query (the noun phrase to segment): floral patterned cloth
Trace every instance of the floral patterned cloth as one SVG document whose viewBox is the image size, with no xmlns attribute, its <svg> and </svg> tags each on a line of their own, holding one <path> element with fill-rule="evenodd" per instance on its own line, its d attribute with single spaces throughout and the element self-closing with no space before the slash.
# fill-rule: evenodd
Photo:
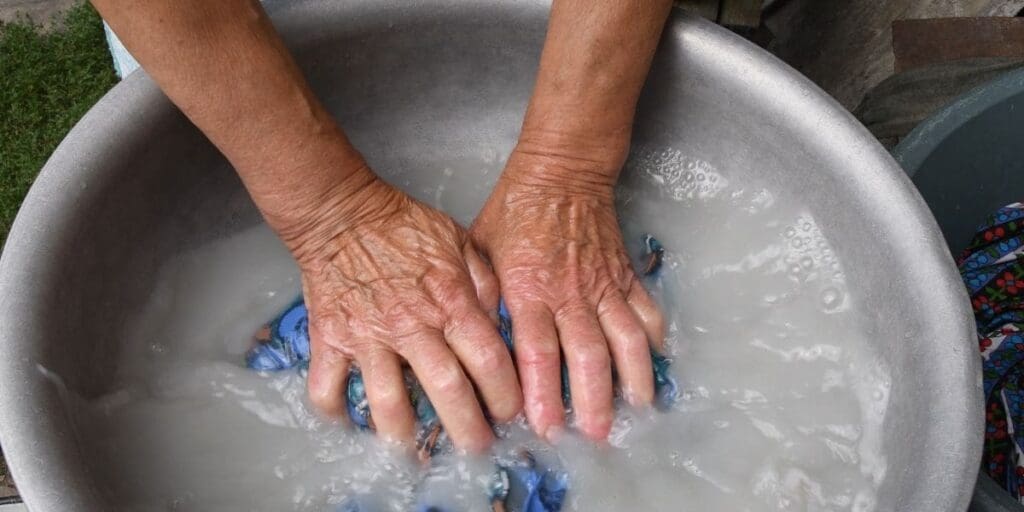
<svg viewBox="0 0 1024 512">
<path fill-rule="evenodd" d="M 529 452 L 523 452 L 514 460 L 496 460 L 496 468 L 488 490 L 493 512 L 504 512 L 510 504 L 506 503 L 512 489 L 519 498 L 514 509 L 523 512 L 556 512 L 561 509 L 568 487 L 566 472 L 553 468 L 541 468 Z M 246 356 L 246 367 L 259 371 L 280 371 L 294 368 L 305 369 L 309 361 L 308 312 L 301 298 L 255 335 L 256 342 Z M 410 398 L 418 420 L 417 447 L 421 461 L 428 462 L 435 454 L 451 452 L 452 447 L 430 401 L 413 375 L 407 371 L 405 376 Z M 354 367 L 350 374 L 346 395 L 348 415 L 356 426 L 365 430 L 373 430 L 373 421 L 360 371 Z M 655 382 L 656 406 L 663 410 L 675 402 L 678 392 L 677 384 L 669 371 L 670 359 L 651 351 Z M 657 280 L 661 269 L 665 249 L 652 235 L 645 235 L 642 273 L 645 279 Z M 499 306 L 499 332 L 509 350 L 513 352 L 512 320 L 503 302 Z M 566 367 L 562 366 L 562 394 L 567 410 L 572 409 Z M 357 503 L 351 502 L 342 507 L 342 512 L 365 512 Z M 444 512 L 440 508 L 422 504 L 418 511 Z"/>
<path fill-rule="evenodd" d="M 1024 265 L 1024 204 L 1016 203 L 1002 208 L 988 218 L 979 228 L 975 237 L 957 261 L 964 282 L 969 292 L 975 316 L 982 359 L 986 414 L 986 428 L 984 437 L 983 470 L 1015 498 L 1024 503 L 1024 411 Z"/>
</svg>

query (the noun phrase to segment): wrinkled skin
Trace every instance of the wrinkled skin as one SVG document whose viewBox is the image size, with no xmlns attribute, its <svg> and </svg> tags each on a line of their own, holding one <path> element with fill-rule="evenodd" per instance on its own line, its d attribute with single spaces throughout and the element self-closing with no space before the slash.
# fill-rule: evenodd
<svg viewBox="0 0 1024 512">
<path fill-rule="evenodd" d="M 650 404 L 654 394 L 649 340 L 659 349 L 664 330 L 662 316 L 632 270 L 616 217 L 613 190 L 616 173 L 594 170 L 591 162 L 520 150 L 513 153 L 500 180 L 472 227 L 471 235 L 493 265 L 513 322 L 518 370 L 524 393 L 526 415 L 535 431 L 553 441 L 560 435 L 565 420 L 561 396 L 561 364 L 563 356 L 568 369 L 576 426 L 590 439 L 603 440 L 608 436 L 613 418 L 612 364 L 616 369 L 624 397 L 634 405 Z"/>
<path fill-rule="evenodd" d="M 299 261 L 311 317 L 312 357 L 309 379 L 310 397 L 319 408 L 339 416 L 344 409 L 344 388 L 351 363 L 361 365 L 376 426 L 387 437 L 406 441 L 412 437 L 413 417 L 401 375 L 406 362 L 420 379 L 457 446 L 480 450 L 493 439 L 472 385 L 495 420 L 506 420 L 521 410 L 523 399 L 512 363 L 489 317 L 498 300 L 497 282 L 460 228 L 451 219 L 384 184 L 370 170 L 329 113 L 319 103 L 260 4 L 252 0 L 92 0 L 96 7 L 167 95 L 232 163 L 265 218 Z M 672 1 L 554 0 L 533 94 L 515 154 L 472 231 L 476 242 L 492 258 L 514 321 L 520 375 L 527 400 L 526 414 L 537 431 L 552 439 L 564 422 L 558 382 L 560 353 L 565 353 L 579 426 L 591 438 L 605 438 L 611 421 L 611 362 L 615 362 L 626 397 L 638 405 L 650 401 L 652 385 L 646 339 L 661 343 L 661 318 L 631 271 L 615 219 L 611 190 L 625 156 L 638 98 Z"/>
<path fill-rule="evenodd" d="M 368 398 L 377 430 L 385 438 L 408 442 L 414 437 L 415 419 L 401 373 L 406 362 L 421 382 L 456 446 L 475 452 L 486 450 L 494 437 L 474 390 L 474 385 L 492 419 L 508 421 L 522 410 L 522 396 L 510 355 L 495 329 L 494 316 L 498 301 L 497 281 L 472 245 L 465 231 L 447 215 L 424 205 L 375 178 L 339 204 L 347 205 L 345 211 L 323 210 L 311 224 L 315 229 L 302 229 L 303 239 L 286 239 L 298 261 L 309 312 L 312 358 L 308 381 L 311 400 L 321 411 L 341 416 L 345 408 L 345 389 L 351 363 L 362 367 Z"/>
</svg>

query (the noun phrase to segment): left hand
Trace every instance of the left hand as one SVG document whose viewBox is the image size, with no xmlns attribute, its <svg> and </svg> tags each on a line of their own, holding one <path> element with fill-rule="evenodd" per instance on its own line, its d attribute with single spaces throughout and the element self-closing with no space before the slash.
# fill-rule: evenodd
<svg viewBox="0 0 1024 512">
<path fill-rule="evenodd" d="M 515 350 L 527 418 L 537 434 L 553 442 L 564 426 L 564 408 L 561 396 L 561 353 L 565 356 L 577 426 L 589 439 L 604 440 L 609 433 L 613 418 L 613 391 L 612 366 L 614 362 L 624 397 L 635 406 L 650 404 L 654 391 L 650 353 L 652 342 L 658 349 L 663 339 L 663 317 L 632 269 L 616 216 L 613 190 L 616 173 L 590 168 L 593 162 L 518 149 L 511 156 L 502 176 L 471 229 L 471 236 L 493 265 L 512 320 Z"/>
</svg>

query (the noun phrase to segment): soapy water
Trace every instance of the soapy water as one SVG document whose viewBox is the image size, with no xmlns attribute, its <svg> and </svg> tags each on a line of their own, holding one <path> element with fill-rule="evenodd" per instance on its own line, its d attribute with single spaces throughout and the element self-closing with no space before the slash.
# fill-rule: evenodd
<svg viewBox="0 0 1024 512">
<path fill-rule="evenodd" d="M 650 287 L 669 319 L 668 346 L 681 397 L 668 412 L 620 409 L 607 445 L 595 445 L 570 432 L 553 447 L 536 439 L 522 421 L 500 426 L 496 454 L 510 457 L 525 446 L 543 464 L 567 469 L 571 481 L 564 511 L 662 510 L 813 511 L 824 510 L 866 512 L 881 508 L 874 497 L 887 472 L 880 431 L 888 403 L 889 373 L 872 352 L 840 262 L 814 217 L 792 201 L 777 201 L 771 191 L 755 187 L 739 189 L 710 164 L 672 150 L 635 154 L 619 193 L 619 208 L 631 252 L 639 255 L 643 232 L 652 231 L 667 249 L 662 277 Z M 86 400 L 69 393 L 71 411 L 101 492 L 126 510 L 203 510 L 332 511 L 353 500 L 368 510 L 405 511 L 424 501 L 450 510 L 489 511 L 486 491 L 494 466 L 486 457 L 444 456 L 427 468 L 370 435 L 317 415 L 305 397 L 305 378 L 295 372 L 261 374 L 244 369 L 244 355 L 256 330 L 300 295 L 299 276 L 286 251 L 266 227 L 257 227 L 173 258 L 159 273 L 151 301 L 129 332 L 133 341 L 119 358 L 116 387 L 98 399 Z"/>
</svg>

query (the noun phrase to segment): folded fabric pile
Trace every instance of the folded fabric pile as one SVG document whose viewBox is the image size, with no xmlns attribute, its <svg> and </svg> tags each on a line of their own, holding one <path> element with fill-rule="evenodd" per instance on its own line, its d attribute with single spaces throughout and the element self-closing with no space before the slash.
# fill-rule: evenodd
<svg viewBox="0 0 1024 512">
<path fill-rule="evenodd" d="M 1022 458 L 1024 443 L 1024 301 L 1024 261 L 1020 257 L 1024 251 L 1024 205 L 1016 203 L 1002 208 L 988 218 L 979 228 L 973 240 L 957 261 L 974 310 L 982 359 L 986 414 L 986 429 L 984 437 L 983 470 L 1016 499 L 1024 503 L 1024 462 Z"/>
<path fill-rule="evenodd" d="M 523 451 L 515 460 L 496 460 L 488 496 L 494 512 L 503 512 L 512 508 L 524 512 L 558 512 L 561 508 L 568 489 L 568 478 L 566 472 L 553 468 L 540 468 L 531 453 Z M 253 370 L 275 372 L 294 368 L 305 369 L 309 361 L 308 313 L 301 298 L 256 334 L 256 343 L 246 356 L 246 365 Z M 406 372 L 406 383 L 418 421 L 417 448 L 421 460 L 428 461 L 434 455 L 451 452 L 452 446 L 431 403 L 419 383 L 411 373 Z M 349 377 L 347 392 L 347 404 L 348 414 L 353 423 L 363 430 L 373 430 L 373 422 L 361 374 L 358 368 L 353 368 Z M 678 392 L 677 384 L 669 372 L 670 360 L 652 351 L 657 407 L 665 410 L 676 400 Z M 647 234 L 644 238 L 645 258 L 642 274 L 649 279 L 657 278 L 665 250 L 654 237 Z M 510 351 L 514 350 L 510 315 L 502 302 L 499 307 L 499 332 Z M 572 406 L 566 368 L 562 365 L 563 400 L 568 410 Z M 349 503 L 341 508 L 341 512 L 365 512 L 356 503 Z M 441 508 L 425 503 L 418 508 L 418 512 L 444 512 Z M 517 491 L 512 494 L 520 497 L 515 504 L 506 503 L 513 488 Z"/>
</svg>

